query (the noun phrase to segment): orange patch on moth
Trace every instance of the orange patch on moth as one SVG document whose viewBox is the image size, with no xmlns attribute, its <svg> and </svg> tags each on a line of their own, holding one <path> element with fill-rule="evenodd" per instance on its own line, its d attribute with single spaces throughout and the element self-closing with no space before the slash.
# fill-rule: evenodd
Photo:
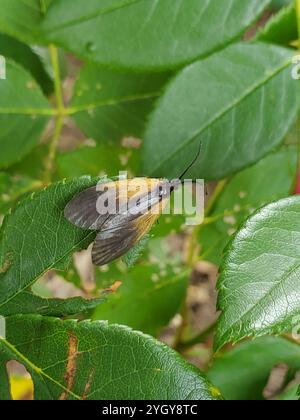
<svg viewBox="0 0 300 420">
<path fill-rule="evenodd" d="M 91 386 L 94 376 L 95 372 L 95 371 L 94 369 L 90 372 L 87 383 L 86 384 L 82 398 L 82 400 L 86 400 L 88 396 Z"/>
<path fill-rule="evenodd" d="M 60 400 L 66 400 L 68 397 L 70 392 L 73 388 L 75 383 L 75 377 L 77 368 L 76 364 L 76 360 L 79 354 L 78 351 L 78 339 L 75 335 L 71 334 L 70 333 L 69 339 L 69 343 L 68 358 L 65 376 L 64 377 L 66 381 L 67 385 L 67 390 L 62 393 L 59 399 Z"/>
</svg>

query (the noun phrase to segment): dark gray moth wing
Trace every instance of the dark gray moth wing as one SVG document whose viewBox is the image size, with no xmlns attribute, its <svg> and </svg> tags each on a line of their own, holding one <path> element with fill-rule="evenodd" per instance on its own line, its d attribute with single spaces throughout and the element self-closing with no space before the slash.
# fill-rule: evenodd
<svg viewBox="0 0 300 420">
<path fill-rule="evenodd" d="M 102 225 L 101 229 L 96 238 L 92 251 L 92 260 L 95 265 L 100 266 L 104 265 L 126 254 L 151 228 L 158 218 L 160 213 L 155 211 L 160 204 L 166 203 L 167 200 L 163 199 L 159 196 L 159 189 L 151 194 L 147 191 L 139 196 L 139 199 L 133 207 L 129 207 L 126 212 L 120 213 L 109 219 Z"/>
<path fill-rule="evenodd" d="M 85 190 L 76 196 L 69 202 L 65 208 L 64 213 L 65 217 L 73 224 L 78 227 L 85 229 L 96 230 L 100 229 L 104 222 L 108 219 L 109 215 L 100 215 L 97 210 L 97 201 L 101 193 L 99 190 L 98 192 L 95 186 Z"/>
<path fill-rule="evenodd" d="M 127 196 L 125 202 L 123 199 L 123 192 L 128 190 L 127 183 L 123 185 L 122 181 L 118 183 L 120 187 L 117 194 L 113 183 L 106 184 L 107 188 L 105 192 L 109 194 L 109 198 L 113 198 L 112 202 L 117 204 L 118 212 L 101 215 L 97 210 L 97 202 L 103 191 L 98 191 L 96 186 L 88 189 L 84 191 L 71 200 L 65 209 L 65 217 L 73 224 L 81 228 L 95 230 L 100 230 L 96 238 L 92 252 L 93 263 L 99 266 L 104 265 L 120 257 L 130 250 L 151 228 L 159 216 L 159 212 L 153 212 L 149 210 L 154 210 L 167 200 L 160 195 L 160 190 L 157 185 L 154 189 L 149 190 L 148 185 L 142 193 L 135 196 L 134 200 L 128 201 Z M 132 180 L 133 185 L 139 185 L 139 180 Z M 107 195 L 101 197 L 100 201 L 107 198 Z M 159 180 L 155 183 L 159 185 Z"/>
<path fill-rule="evenodd" d="M 118 215 L 105 223 L 96 238 L 92 251 L 92 260 L 95 265 L 100 266 L 105 265 L 116 259 L 120 258 L 128 252 L 132 247 L 136 245 L 141 238 L 149 231 L 159 216 L 151 213 L 147 213 L 142 215 L 132 215 L 128 214 L 124 215 Z"/>
<path fill-rule="evenodd" d="M 104 192 L 106 197 L 102 196 L 103 200 L 107 200 L 117 208 L 123 213 L 127 211 L 127 202 L 128 186 L 126 181 L 118 181 L 117 183 L 113 182 L 105 182 L 101 184 L 101 189 L 96 186 L 86 189 L 73 198 L 66 206 L 64 212 L 65 217 L 74 225 L 83 229 L 99 230 L 106 221 L 116 217 L 116 213 L 109 213 L 105 212 L 102 214 L 98 212 L 97 207 L 98 200 Z M 146 190 L 138 196 L 141 201 L 140 205 L 142 211 L 147 210 L 147 206 L 150 204 L 156 203 L 158 199 L 158 190 L 153 194 L 152 201 L 149 202 L 148 197 L 151 191 Z M 131 180 L 132 185 L 139 185 L 139 179 L 135 180 Z"/>
</svg>

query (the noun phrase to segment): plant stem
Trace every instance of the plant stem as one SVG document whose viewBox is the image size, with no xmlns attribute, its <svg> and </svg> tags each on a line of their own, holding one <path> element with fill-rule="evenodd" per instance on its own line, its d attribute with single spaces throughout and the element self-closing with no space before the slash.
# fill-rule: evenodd
<svg viewBox="0 0 300 420">
<path fill-rule="evenodd" d="M 49 45 L 50 56 L 54 74 L 54 81 L 55 93 L 57 109 L 58 109 L 60 115 L 64 115 L 65 113 L 63 98 L 62 88 L 61 83 L 61 77 L 59 64 L 58 53 L 57 49 L 53 44 Z"/>
<path fill-rule="evenodd" d="M 298 39 L 300 38 L 300 0 L 295 0 L 295 5 L 297 21 L 298 31 L 299 36 Z M 300 50 L 300 46 L 298 42 L 298 44 Z"/>
<path fill-rule="evenodd" d="M 187 260 L 188 266 L 192 268 L 194 264 L 195 260 L 195 250 L 199 241 L 198 240 L 201 231 L 205 225 L 205 222 L 200 225 L 195 226 L 191 235 L 189 243 L 188 259 Z M 209 218 L 212 212 L 219 197 L 222 193 L 227 183 L 226 179 L 218 182 L 218 183 L 206 207 L 205 211 L 204 220 Z"/>
<path fill-rule="evenodd" d="M 191 339 L 183 342 L 178 343 L 177 350 L 181 352 L 183 352 L 196 345 L 203 342 L 204 341 L 213 333 L 216 326 L 216 322 L 212 323 L 209 327 L 199 334 Z"/>
<path fill-rule="evenodd" d="M 53 69 L 54 75 L 55 101 L 56 100 L 57 115 L 55 121 L 55 126 L 53 136 L 49 144 L 49 153 L 45 165 L 45 169 L 44 180 L 46 184 L 51 182 L 54 165 L 57 149 L 58 144 L 61 134 L 64 123 L 65 115 L 66 115 L 63 97 L 61 77 L 58 57 L 58 53 L 57 49 L 54 45 L 50 45 L 49 48 L 51 61 Z"/>
<path fill-rule="evenodd" d="M 300 0 L 294 0 L 295 2 L 295 6 L 297 22 L 298 34 L 298 50 L 300 53 Z M 298 117 L 297 127 L 298 143 L 298 167 L 296 179 L 295 184 L 295 186 L 297 186 L 299 173 L 300 169 L 300 117 Z"/>
<path fill-rule="evenodd" d="M 64 124 L 64 116 L 58 116 L 55 121 L 55 126 L 53 135 L 49 144 L 49 152 L 46 160 L 45 167 L 44 181 L 47 185 L 51 182 L 56 154 L 58 144 L 61 134 L 62 129 Z"/>
<path fill-rule="evenodd" d="M 211 214 L 214 208 L 228 181 L 229 180 L 226 179 L 219 181 L 209 201 L 205 211 L 205 217 L 209 217 Z"/>
<path fill-rule="evenodd" d="M 46 14 L 47 8 L 45 1 L 46 0 L 40 0 L 40 6 L 42 14 Z"/>
<path fill-rule="evenodd" d="M 199 261 L 195 254 L 199 240 L 199 236 L 202 229 L 205 224 L 195 226 L 190 236 L 189 241 L 187 261 L 187 265 L 192 272 L 195 262 Z M 174 343 L 174 348 L 179 351 L 186 345 L 183 339 L 188 322 L 188 314 L 187 301 L 186 297 L 181 311 L 182 322 L 178 329 Z M 212 212 L 219 197 L 222 193 L 227 183 L 227 179 L 219 181 L 206 207 L 205 212 L 205 218 L 208 218 Z"/>
</svg>

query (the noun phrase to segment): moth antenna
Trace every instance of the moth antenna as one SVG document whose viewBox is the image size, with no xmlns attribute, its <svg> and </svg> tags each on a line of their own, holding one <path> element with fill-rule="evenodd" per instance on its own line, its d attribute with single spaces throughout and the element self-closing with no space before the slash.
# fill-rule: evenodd
<svg viewBox="0 0 300 420">
<path fill-rule="evenodd" d="M 185 175 L 191 168 L 196 162 L 198 159 L 200 155 L 202 147 L 202 142 L 200 142 L 199 145 L 198 151 L 196 156 L 191 163 L 180 176 L 179 179 L 182 180 L 182 179 Z"/>
</svg>

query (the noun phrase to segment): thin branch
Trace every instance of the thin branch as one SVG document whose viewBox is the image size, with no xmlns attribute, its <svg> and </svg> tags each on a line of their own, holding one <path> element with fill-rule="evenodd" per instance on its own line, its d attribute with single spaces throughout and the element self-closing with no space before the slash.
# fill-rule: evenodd
<svg viewBox="0 0 300 420">
<path fill-rule="evenodd" d="M 295 5 L 297 22 L 298 32 L 298 50 L 300 53 L 300 0 L 295 0 Z M 300 116 L 298 119 L 297 128 L 298 148 L 298 167 L 296 180 L 295 184 L 297 185 L 298 180 L 298 176 L 300 169 Z"/>
<path fill-rule="evenodd" d="M 56 99 L 57 115 L 55 122 L 54 134 L 49 144 L 49 153 L 47 157 L 45 165 L 44 182 L 47 184 L 51 182 L 55 161 L 56 156 L 57 148 L 61 134 L 64 123 L 66 112 L 63 99 L 63 95 L 61 77 L 57 48 L 53 45 L 50 45 L 49 48 L 51 61 L 53 69 L 54 75 L 55 99 Z"/>
<path fill-rule="evenodd" d="M 180 352 L 184 352 L 196 345 L 204 342 L 214 331 L 216 326 L 216 322 L 215 322 L 202 332 L 196 336 L 189 340 L 178 343 L 177 350 Z"/>
<path fill-rule="evenodd" d="M 64 106 L 62 88 L 61 75 L 59 63 L 58 52 L 57 48 L 53 45 L 51 44 L 49 47 L 51 62 L 53 68 L 54 76 L 54 83 L 55 91 L 56 105 L 60 115 L 64 115 L 65 111 L 65 107 Z"/>
<path fill-rule="evenodd" d="M 199 242 L 199 238 L 201 231 L 206 224 L 200 224 L 202 225 L 195 226 L 190 236 L 189 241 L 187 261 L 187 266 L 192 270 L 195 264 L 199 259 L 195 252 L 196 249 Z M 179 351 L 180 351 L 183 345 L 185 332 L 188 324 L 188 315 L 187 300 L 186 297 L 181 311 L 182 322 L 178 329 L 174 342 L 174 348 Z M 219 181 L 209 201 L 205 210 L 205 219 L 209 218 L 215 206 L 227 183 L 227 179 Z"/>
</svg>

